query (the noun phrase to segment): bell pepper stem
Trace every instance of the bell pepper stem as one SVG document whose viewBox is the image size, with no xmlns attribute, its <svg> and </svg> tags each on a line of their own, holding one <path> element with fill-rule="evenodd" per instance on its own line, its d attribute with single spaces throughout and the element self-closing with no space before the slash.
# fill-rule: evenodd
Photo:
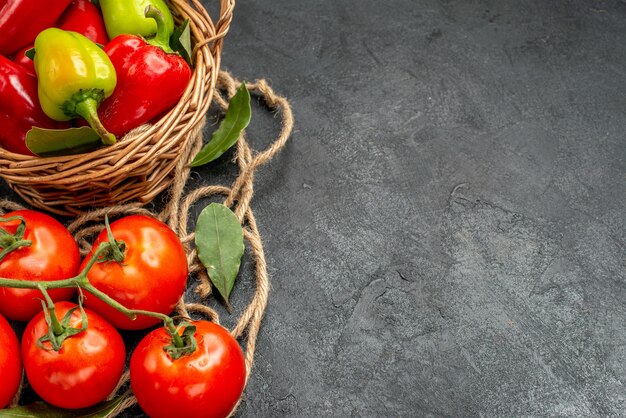
<svg viewBox="0 0 626 418">
<path fill-rule="evenodd" d="M 75 109 L 76 113 L 84 118 L 89 124 L 98 134 L 105 145 L 112 145 L 116 143 L 116 136 L 108 132 L 99 119 L 97 111 L 98 103 L 94 98 L 86 98 L 85 99 L 75 104 Z"/>
<path fill-rule="evenodd" d="M 157 46 L 161 48 L 168 53 L 174 53 L 169 44 L 170 40 L 166 28 L 165 23 L 165 19 L 163 13 L 157 8 L 152 5 L 146 7 L 145 13 L 145 17 L 154 19 L 157 25 L 157 31 L 155 36 L 146 40 L 147 43 Z"/>
</svg>

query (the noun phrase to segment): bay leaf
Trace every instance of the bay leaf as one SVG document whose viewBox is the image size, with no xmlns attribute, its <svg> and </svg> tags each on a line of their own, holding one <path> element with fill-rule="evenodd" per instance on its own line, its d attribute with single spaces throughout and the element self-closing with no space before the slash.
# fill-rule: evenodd
<svg viewBox="0 0 626 418">
<path fill-rule="evenodd" d="M 241 261 L 244 251 L 244 240 L 242 227 L 234 213 L 224 205 L 216 203 L 212 203 L 203 209 L 196 224 L 195 241 L 199 259 L 206 268 L 211 281 L 225 301 L 227 309 L 231 311 L 229 297 L 239 271 Z"/>
<path fill-rule="evenodd" d="M 113 412 L 131 393 L 127 392 L 122 395 L 110 401 L 99 404 L 89 408 L 73 410 L 59 408 L 40 401 L 35 402 L 31 404 L 8 409 L 0 409 L 0 418 L 107 418 L 111 416 Z"/>
<path fill-rule="evenodd" d="M 231 98 L 227 112 L 219 127 L 214 133 L 211 139 L 195 157 L 191 164 L 192 167 L 200 166 L 208 163 L 218 158 L 236 143 L 241 133 L 248 125 L 251 118 L 250 95 L 244 83 L 242 83 L 235 95 Z"/>
<path fill-rule="evenodd" d="M 173 50 L 181 55 L 187 62 L 191 66 L 192 62 L 191 61 L 192 46 L 191 43 L 191 34 L 189 24 L 189 19 L 186 19 L 182 24 L 175 29 L 170 38 L 170 46 Z"/>
<path fill-rule="evenodd" d="M 48 129 L 36 127 L 31 128 L 27 133 L 26 138 L 26 145 L 32 153 L 38 156 L 43 157 L 67 155 L 73 155 L 92 151 L 102 146 L 102 141 L 97 133 L 91 128 L 87 126 L 64 129 Z"/>
</svg>

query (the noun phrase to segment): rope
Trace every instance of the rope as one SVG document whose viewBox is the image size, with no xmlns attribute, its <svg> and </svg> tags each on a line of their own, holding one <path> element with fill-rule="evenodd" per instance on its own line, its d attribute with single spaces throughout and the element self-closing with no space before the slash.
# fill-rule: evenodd
<svg viewBox="0 0 626 418">
<path fill-rule="evenodd" d="M 203 301 L 212 294 L 211 282 L 192 245 L 195 234 L 187 228 L 189 209 L 201 199 L 214 196 L 223 196 L 225 205 L 231 208 L 244 228 L 244 238 L 248 241 L 255 264 L 256 291 L 251 301 L 230 333 L 245 344 L 246 385 L 252 370 L 257 337 L 268 300 L 269 290 L 269 279 L 262 241 L 253 212 L 250 206 L 254 191 L 253 185 L 255 172 L 274 157 L 285 145 L 293 128 L 293 115 L 288 100 L 276 94 L 263 79 L 246 84 L 248 90 L 262 97 L 269 108 L 281 112 L 282 122 L 280 134 L 267 149 L 261 152 L 254 152 L 243 134 L 238 139 L 235 158 L 240 173 L 230 188 L 218 185 L 203 186 L 185 193 L 185 187 L 191 171 L 190 163 L 202 146 L 202 132 L 206 119 L 201 120 L 193 129 L 192 139 L 184 148 L 179 162 L 175 168 L 174 179 L 168 191 L 168 199 L 161 213 L 155 213 L 134 203 L 93 210 L 81 215 L 67 226 L 78 242 L 83 256 L 92 248 L 87 239 L 104 228 L 104 216 L 125 216 L 133 214 L 143 214 L 155 217 L 168 224 L 180 238 L 187 253 L 190 274 L 194 274 L 198 280 L 195 289 Z M 213 101 L 223 111 L 227 110 L 228 102 L 219 91 L 224 91 L 229 99 L 233 96 L 241 82 L 225 71 L 220 70 Z M 179 301 L 175 311 L 182 317 L 188 318 L 191 313 L 198 314 L 219 325 L 219 316 L 216 311 L 203 303 L 186 303 L 183 296 Z M 136 404 L 136 399 L 131 395 L 118 406 L 111 416 L 115 416 Z M 24 207 L 6 199 L 0 201 L 0 214 Z M 110 398 L 115 397 L 129 381 L 129 373 L 125 372 Z"/>
</svg>

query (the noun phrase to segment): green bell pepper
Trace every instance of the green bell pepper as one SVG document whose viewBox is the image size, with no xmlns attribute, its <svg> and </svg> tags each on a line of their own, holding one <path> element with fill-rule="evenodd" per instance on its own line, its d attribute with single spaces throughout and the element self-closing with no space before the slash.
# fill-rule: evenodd
<svg viewBox="0 0 626 418">
<path fill-rule="evenodd" d="M 155 38 L 157 31 L 157 25 L 155 19 L 146 16 L 146 11 L 149 6 L 152 6 L 159 10 L 163 16 L 164 22 L 161 37 L 169 40 L 174 30 L 174 21 L 171 13 L 165 1 L 163 0 L 100 0 L 100 5 L 108 35 L 111 40 L 117 36 L 123 34 L 130 34 L 140 36 L 146 39 L 148 43 L 162 47 L 161 40 Z M 170 49 L 168 44 L 166 49 Z"/>
<path fill-rule="evenodd" d="M 59 121 L 66 121 L 81 115 L 98 134 L 104 143 L 109 145 L 116 142 L 115 136 L 107 131 L 99 120 L 97 109 L 100 103 L 112 94 L 117 82 L 116 72 L 111 61 L 107 55 L 98 45 L 79 33 L 54 28 L 50 28 L 41 32 L 35 40 L 34 49 L 35 49 L 34 64 L 38 80 L 38 94 L 42 110 L 52 119 Z"/>
</svg>

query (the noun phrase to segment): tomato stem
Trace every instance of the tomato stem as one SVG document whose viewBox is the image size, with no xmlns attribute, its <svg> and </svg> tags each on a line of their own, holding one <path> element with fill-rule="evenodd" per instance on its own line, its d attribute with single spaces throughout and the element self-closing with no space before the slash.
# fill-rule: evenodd
<svg viewBox="0 0 626 418">
<path fill-rule="evenodd" d="M 113 248 L 114 244 L 109 242 L 105 242 L 100 244 L 93 255 L 89 260 L 86 265 L 80 273 L 74 278 L 83 289 L 89 282 L 87 276 L 88 273 L 94 264 L 98 262 L 103 262 L 108 260 L 114 256 L 114 250 Z"/>
<path fill-rule="evenodd" d="M 190 323 L 183 321 L 178 327 L 174 328 L 173 323 L 169 325 L 173 328 L 166 329 L 172 338 L 172 344 L 163 347 L 164 350 L 174 361 L 186 355 L 189 355 L 195 352 L 197 348 L 197 342 L 195 336 L 196 330 L 196 326 Z M 178 333 L 181 328 L 183 330 L 182 335 Z"/>
<path fill-rule="evenodd" d="M 41 281 L 37 282 L 24 280 L 11 279 L 7 278 L 0 278 L 0 287 L 18 288 L 27 289 L 39 289 L 38 284 L 44 284 L 47 289 L 51 289 L 68 288 L 77 287 L 77 278 L 80 276 L 75 276 L 77 277 L 62 280 L 54 281 Z"/>
<path fill-rule="evenodd" d="M 180 348 L 184 347 L 186 345 L 185 344 L 182 338 L 179 334 L 178 332 L 178 328 L 174 325 L 174 323 L 172 319 L 168 317 L 168 321 L 164 321 L 167 332 L 169 333 L 172 338 L 172 342 L 175 347 Z"/>
<path fill-rule="evenodd" d="M 111 246 L 112 255 L 111 255 L 113 259 L 117 262 L 121 264 L 124 260 L 125 256 L 124 253 L 124 249 L 125 245 L 124 245 L 123 241 L 116 241 L 113 235 L 108 219 L 108 215 L 105 215 L 105 225 L 107 232 L 108 239 Z"/>
<path fill-rule="evenodd" d="M 53 350 L 60 351 L 65 340 L 86 330 L 88 326 L 88 318 L 82 306 L 82 298 L 79 298 L 79 305 L 69 310 L 60 322 L 56 315 L 54 303 L 48 294 L 44 286 L 40 286 L 39 289 L 43 293 L 48 305 L 42 301 L 43 309 L 45 320 L 48 325 L 48 332 L 37 340 L 37 346 L 44 350 L 50 350 L 44 346 L 44 342 L 49 342 Z M 72 327 L 70 323 L 73 313 L 76 309 L 80 309 L 82 319 L 80 328 Z"/>
<path fill-rule="evenodd" d="M 53 301 L 49 295 L 47 291 L 46 286 L 40 281 L 38 288 L 43 295 L 46 303 L 45 310 L 46 308 L 49 314 L 45 316 L 50 319 L 49 324 L 55 336 L 59 336 L 63 334 L 64 330 L 62 326 L 58 320 L 55 314 L 55 306 Z"/>
<path fill-rule="evenodd" d="M 127 308 L 91 284 L 88 279 L 87 275 L 92 266 L 98 262 L 114 261 L 119 262 L 124 260 L 118 260 L 123 253 L 124 242 L 114 240 L 111 235 L 111 240 L 100 244 L 82 271 L 76 277 L 54 281 L 35 281 L 0 278 L 0 287 L 31 289 L 37 289 L 42 292 L 47 303 L 45 307 L 49 313 L 51 319 L 50 323 L 55 335 L 62 335 L 65 331 L 54 314 L 54 303 L 48 294 L 46 290 L 64 288 L 78 288 L 88 292 L 105 303 L 133 320 L 139 315 L 154 317 L 163 321 L 165 327 L 172 337 L 173 344 L 177 347 L 185 346 L 183 340 L 179 334 L 172 318 L 162 313 L 142 310 L 135 310 Z"/>
<path fill-rule="evenodd" d="M 136 319 L 137 314 L 133 311 L 125 307 L 105 293 L 101 291 L 91 284 L 88 282 L 82 285 L 82 289 L 90 293 L 108 305 L 122 313 L 127 316 L 132 320 Z"/>
</svg>

